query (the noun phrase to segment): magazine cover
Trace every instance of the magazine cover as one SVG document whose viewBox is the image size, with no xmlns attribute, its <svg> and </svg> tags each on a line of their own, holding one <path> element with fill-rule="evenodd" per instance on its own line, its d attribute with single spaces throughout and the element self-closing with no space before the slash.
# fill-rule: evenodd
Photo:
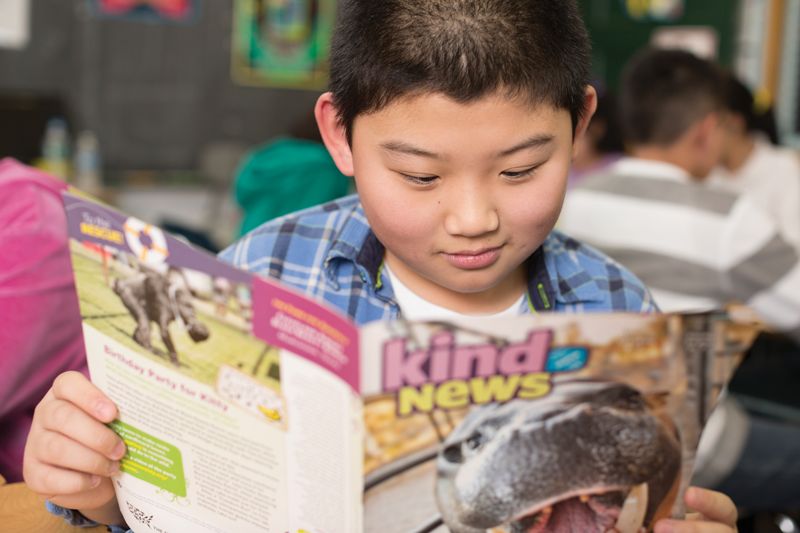
<svg viewBox="0 0 800 533">
<path fill-rule="evenodd" d="M 458 533 L 495 532 L 648 532 L 659 518 L 683 515 L 681 494 L 687 488 L 702 424 L 755 332 L 751 326 L 734 324 L 719 314 L 661 315 L 606 314 L 533 316 L 497 321 L 475 320 L 463 323 L 375 324 L 362 330 L 362 377 L 365 419 L 365 527 L 366 531 L 401 532 L 453 531 Z"/>
<path fill-rule="evenodd" d="M 732 372 L 757 330 L 748 320 L 731 320 L 729 313 L 673 314 L 542 314 L 490 320 L 478 318 L 453 322 L 377 322 L 359 328 L 343 315 L 273 281 L 238 270 L 140 220 L 76 195 L 64 194 L 71 248 L 91 380 L 119 406 L 120 417 L 111 425 L 128 446 L 114 485 L 122 514 L 133 531 L 323 533 L 383 532 L 530 533 L 575 531 L 632 533 L 650 530 L 659 517 L 682 516 L 681 497 L 688 483 L 701 428 Z"/>
</svg>

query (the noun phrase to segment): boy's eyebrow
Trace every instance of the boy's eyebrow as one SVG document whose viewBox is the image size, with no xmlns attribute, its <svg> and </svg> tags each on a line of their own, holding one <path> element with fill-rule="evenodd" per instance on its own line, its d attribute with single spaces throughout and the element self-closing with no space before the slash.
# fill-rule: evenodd
<svg viewBox="0 0 800 533">
<path fill-rule="evenodd" d="M 397 152 L 410 155 L 418 156 L 435 159 L 441 159 L 441 156 L 437 154 L 401 141 L 389 141 L 380 144 L 380 147 L 388 151 Z"/>
<path fill-rule="evenodd" d="M 380 147 L 384 150 L 433 159 L 442 159 L 441 155 L 423 149 L 402 141 L 388 141 L 380 144 Z M 548 144 L 553 141 L 554 136 L 547 134 L 539 134 L 531 137 L 507 149 L 503 150 L 498 153 L 498 157 L 505 157 L 525 149 L 538 148 Z"/>
<path fill-rule="evenodd" d="M 498 157 L 505 157 L 522 150 L 541 147 L 548 144 L 554 140 L 554 136 L 549 134 L 542 134 L 538 135 L 535 135 L 509 148 L 498 153 Z"/>
</svg>

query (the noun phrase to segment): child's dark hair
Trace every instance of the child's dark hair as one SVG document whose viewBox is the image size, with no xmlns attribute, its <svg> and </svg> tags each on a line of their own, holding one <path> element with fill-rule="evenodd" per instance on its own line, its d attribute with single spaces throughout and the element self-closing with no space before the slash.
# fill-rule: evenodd
<svg viewBox="0 0 800 533">
<path fill-rule="evenodd" d="M 574 126 L 584 110 L 584 96 L 589 74 L 590 58 L 590 41 L 575 0 L 344 0 L 341 5 L 337 27 L 332 44 L 330 86 L 340 119 L 350 140 L 354 120 L 358 115 L 378 111 L 400 97 L 425 93 L 440 93 L 462 103 L 473 101 L 501 89 L 510 96 L 526 98 L 533 104 L 546 103 L 570 112 Z"/>
<path fill-rule="evenodd" d="M 755 102 L 752 92 L 732 73 L 726 71 L 723 75 L 725 102 L 725 109 L 739 115 L 744 119 L 747 131 L 751 131 L 755 129 Z"/>
<path fill-rule="evenodd" d="M 779 144 L 778 139 L 777 127 L 775 123 L 773 109 L 769 107 L 758 109 L 753 93 L 734 73 L 727 71 L 724 75 L 725 108 L 729 111 L 742 117 L 748 132 L 759 131 L 767 135 L 773 144 Z"/>
<path fill-rule="evenodd" d="M 595 147 L 597 151 L 604 154 L 615 153 L 624 151 L 624 145 L 619 125 L 617 96 L 609 90 L 598 90 L 597 108 L 592 118 L 592 123 L 596 122 L 602 125 L 602 134 L 597 138 Z"/>
<path fill-rule="evenodd" d="M 724 93 L 721 72 L 715 65 L 686 51 L 676 50 L 645 49 L 634 56 L 625 67 L 621 80 L 619 104 L 622 133 L 626 145 L 668 145 L 674 142 L 697 121 L 702 119 L 710 113 L 723 110 Z"/>
</svg>

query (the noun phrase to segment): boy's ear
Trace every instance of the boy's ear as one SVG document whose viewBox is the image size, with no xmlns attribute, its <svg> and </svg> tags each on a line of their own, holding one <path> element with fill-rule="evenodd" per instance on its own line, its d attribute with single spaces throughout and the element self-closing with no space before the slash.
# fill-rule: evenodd
<svg viewBox="0 0 800 533">
<path fill-rule="evenodd" d="M 331 92 L 325 92 L 318 99 L 315 106 L 315 116 L 323 142 L 340 172 L 347 176 L 354 176 L 352 151 L 348 142 L 345 129 L 340 123 L 338 110 L 334 104 Z"/>
<path fill-rule="evenodd" d="M 585 91 L 584 97 L 583 112 L 576 125 L 573 137 L 573 144 L 572 154 L 574 158 L 578 148 L 576 142 L 585 135 L 589 124 L 597 108 L 597 94 L 595 89 L 591 85 L 587 85 Z"/>
</svg>

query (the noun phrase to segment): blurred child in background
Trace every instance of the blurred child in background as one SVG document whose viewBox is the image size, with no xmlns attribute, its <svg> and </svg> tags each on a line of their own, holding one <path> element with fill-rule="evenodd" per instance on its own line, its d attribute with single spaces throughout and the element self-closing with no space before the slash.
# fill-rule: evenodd
<svg viewBox="0 0 800 533">
<path fill-rule="evenodd" d="M 775 146 L 759 127 L 763 113 L 757 112 L 755 100 L 750 90 L 730 72 L 724 76 L 725 106 L 725 138 L 720 166 L 712 173 L 708 183 L 713 186 L 725 188 L 737 192 L 745 192 L 767 212 L 773 216 L 784 238 L 800 251 L 800 159 L 794 150 Z"/>
</svg>

